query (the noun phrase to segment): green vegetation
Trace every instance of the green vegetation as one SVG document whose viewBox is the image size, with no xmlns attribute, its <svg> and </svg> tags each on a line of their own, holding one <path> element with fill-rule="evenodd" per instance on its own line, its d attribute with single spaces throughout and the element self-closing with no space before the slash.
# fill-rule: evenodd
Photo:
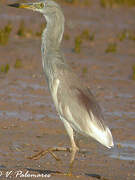
<svg viewBox="0 0 135 180">
<path fill-rule="evenodd" d="M 101 6 L 105 8 L 108 7 L 114 7 L 121 6 L 122 5 L 132 7 L 130 6 L 135 6 L 135 0 L 100 0 L 100 2 Z"/>
<path fill-rule="evenodd" d="M 37 36 L 41 36 L 44 29 L 45 29 L 46 25 L 45 23 L 42 23 L 40 27 L 40 31 L 38 33 L 37 31 L 35 35 Z"/>
<path fill-rule="evenodd" d="M 83 0 L 83 4 L 86 6 L 90 6 L 91 5 L 91 1 L 89 0 Z"/>
<path fill-rule="evenodd" d="M 132 40 L 135 41 L 135 32 L 134 32 L 130 30 L 123 30 L 122 32 L 118 34 L 118 38 L 121 42 L 122 41 L 126 39 Z"/>
<path fill-rule="evenodd" d="M 82 40 L 80 36 L 76 36 L 78 37 L 75 37 L 75 45 L 74 52 L 79 53 L 80 53 L 81 50 Z"/>
<path fill-rule="evenodd" d="M 69 34 L 64 34 L 64 38 L 65 40 L 69 40 L 70 38 Z"/>
<path fill-rule="evenodd" d="M 4 74 L 8 73 L 9 69 L 10 69 L 10 65 L 8 64 L 4 65 L 4 64 L 0 66 L 0 73 L 6 73 Z M 20 59 L 16 59 L 16 61 L 14 65 L 14 68 L 21 68 L 22 66 L 22 61 Z"/>
<path fill-rule="evenodd" d="M 134 64 L 132 68 L 133 70 L 133 80 L 135 80 L 135 66 Z"/>
<path fill-rule="evenodd" d="M 0 29 L 0 45 L 6 45 L 8 43 L 9 37 L 10 34 L 12 30 L 12 26 L 11 23 L 9 23 L 2 29 Z"/>
<path fill-rule="evenodd" d="M 129 33 L 127 30 L 123 30 L 122 32 L 118 34 L 118 39 L 121 41 L 125 40 L 127 37 L 128 39 Z"/>
<path fill-rule="evenodd" d="M 83 30 L 83 32 L 81 34 L 81 38 L 87 40 L 89 40 L 90 36 L 89 30 L 87 29 Z"/>
<path fill-rule="evenodd" d="M 25 30 L 24 21 L 21 21 L 19 28 L 17 32 L 17 35 L 23 37 L 25 37 Z"/>
<path fill-rule="evenodd" d="M 93 32 L 94 33 L 89 33 L 91 32 L 87 29 L 84 29 L 81 33 L 80 35 L 79 33 L 79 35 L 75 37 L 75 45 L 74 52 L 79 53 L 80 53 L 81 49 L 82 42 L 85 40 L 89 41 L 93 41 L 95 37 L 95 33 Z"/>
<path fill-rule="evenodd" d="M 95 37 L 95 33 L 93 32 L 94 33 L 89 33 L 91 32 L 87 29 L 86 29 L 82 31 L 81 35 L 80 35 L 82 39 L 87 40 L 93 41 Z"/>
<path fill-rule="evenodd" d="M 21 37 L 29 37 L 33 35 L 32 30 L 30 30 L 26 29 L 24 22 L 25 21 L 21 21 L 20 24 L 18 31 L 17 30 L 17 35 Z"/>
<path fill-rule="evenodd" d="M 46 23 L 41 24 L 40 29 L 40 31 L 35 33 L 35 34 L 31 31 L 33 30 L 27 29 L 27 27 L 25 25 L 24 21 L 21 21 L 20 24 L 19 28 L 17 32 L 17 35 L 21 37 L 28 37 L 35 36 L 40 37 L 41 36 L 44 29 L 46 25 L 44 24 Z"/>
<path fill-rule="evenodd" d="M 87 67 L 83 67 L 82 72 L 84 74 L 86 74 L 88 71 Z"/>
<path fill-rule="evenodd" d="M 108 44 L 108 46 L 106 50 L 104 51 L 107 53 L 115 53 L 117 50 L 117 44 L 115 43 L 112 43 Z"/>
<path fill-rule="evenodd" d="M 16 59 L 16 61 L 14 67 L 17 68 L 21 68 L 22 66 L 22 61 L 20 59 Z"/>
<path fill-rule="evenodd" d="M 0 70 L 1 73 L 8 73 L 8 72 L 10 68 L 9 64 L 5 64 L 7 65 L 1 65 Z"/>
</svg>

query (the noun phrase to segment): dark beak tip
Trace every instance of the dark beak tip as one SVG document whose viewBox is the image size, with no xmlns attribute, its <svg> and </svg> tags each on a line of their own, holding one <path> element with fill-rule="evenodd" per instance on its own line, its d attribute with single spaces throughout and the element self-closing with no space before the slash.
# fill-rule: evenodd
<svg viewBox="0 0 135 180">
<path fill-rule="evenodd" d="M 19 3 L 16 3 L 12 4 L 8 4 L 8 6 L 19 8 L 20 4 Z"/>
</svg>

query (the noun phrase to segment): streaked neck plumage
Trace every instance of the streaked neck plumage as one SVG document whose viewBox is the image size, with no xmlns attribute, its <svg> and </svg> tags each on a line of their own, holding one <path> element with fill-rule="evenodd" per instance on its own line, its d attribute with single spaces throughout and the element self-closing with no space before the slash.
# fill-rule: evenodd
<svg viewBox="0 0 135 180">
<path fill-rule="evenodd" d="M 58 9 L 57 13 L 51 14 L 50 16 L 46 16 L 44 15 L 47 22 L 47 26 L 43 32 L 42 37 L 42 44 L 41 48 L 42 54 L 42 60 L 44 72 L 46 73 L 46 76 L 48 76 L 52 73 L 50 72 L 52 68 L 52 67 L 55 63 L 56 59 L 55 57 L 58 55 L 59 55 L 60 50 L 60 46 L 63 35 L 64 29 L 64 16 L 62 12 Z"/>
</svg>

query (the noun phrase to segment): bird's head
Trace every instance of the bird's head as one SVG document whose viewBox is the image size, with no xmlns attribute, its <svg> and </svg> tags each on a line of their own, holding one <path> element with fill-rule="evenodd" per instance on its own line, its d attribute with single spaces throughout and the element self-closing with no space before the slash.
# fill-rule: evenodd
<svg viewBox="0 0 135 180">
<path fill-rule="evenodd" d="M 64 16 L 60 7 L 57 3 L 52 0 L 39 0 L 38 2 L 28 3 L 19 3 L 9 4 L 9 6 L 19 8 L 23 8 L 28 9 L 39 12 L 45 16 L 47 23 L 47 25 L 49 29 L 49 31 L 53 31 L 52 36 L 53 41 L 54 39 L 60 42 L 61 42 L 62 37 L 64 30 Z"/>
<path fill-rule="evenodd" d="M 48 16 L 54 14 L 59 10 L 60 10 L 60 9 L 59 5 L 55 2 L 51 0 L 39 0 L 41 1 L 30 3 L 19 3 L 9 4 L 9 6 L 19 8 L 24 8 L 39 12 L 45 15 L 46 16 Z"/>
</svg>

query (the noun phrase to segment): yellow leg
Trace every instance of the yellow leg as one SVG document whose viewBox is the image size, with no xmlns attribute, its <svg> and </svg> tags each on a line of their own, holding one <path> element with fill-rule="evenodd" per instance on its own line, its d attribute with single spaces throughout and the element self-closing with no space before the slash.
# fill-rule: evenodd
<svg viewBox="0 0 135 180">
<path fill-rule="evenodd" d="M 69 123 L 68 124 L 68 120 L 67 122 L 64 118 L 61 118 L 63 122 L 65 127 L 70 139 L 71 145 L 71 156 L 69 168 L 69 173 L 67 174 L 72 175 L 73 164 L 74 162 L 75 156 L 77 151 L 79 151 L 79 149 L 76 144 L 74 138 L 74 133 L 73 129 Z"/>
<path fill-rule="evenodd" d="M 70 161 L 69 170 L 68 174 L 71 176 L 72 175 L 73 167 L 75 156 L 77 151 L 79 151 L 79 149 L 73 141 L 72 142 L 72 146 L 71 153 L 71 157 Z"/>
</svg>

